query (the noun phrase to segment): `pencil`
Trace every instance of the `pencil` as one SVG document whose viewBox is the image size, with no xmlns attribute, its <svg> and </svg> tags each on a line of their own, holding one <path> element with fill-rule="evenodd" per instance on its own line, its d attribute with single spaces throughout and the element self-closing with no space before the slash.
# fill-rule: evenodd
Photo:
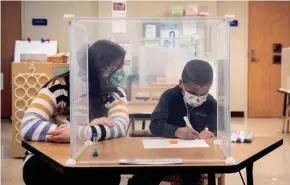
<svg viewBox="0 0 290 185">
<path fill-rule="evenodd" d="M 185 115 L 183 118 L 186 124 L 186 126 L 192 129 L 193 129 L 193 128 L 188 119 Z"/>
</svg>

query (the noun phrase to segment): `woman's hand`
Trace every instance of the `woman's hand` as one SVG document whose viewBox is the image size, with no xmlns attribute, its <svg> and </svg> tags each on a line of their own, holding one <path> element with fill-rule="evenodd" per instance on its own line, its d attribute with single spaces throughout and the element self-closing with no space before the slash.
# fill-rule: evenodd
<svg viewBox="0 0 290 185">
<path fill-rule="evenodd" d="M 92 126 L 96 125 L 100 125 L 112 127 L 114 126 L 114 123 L 111 119 L 104 117 L 100 118 L 97 118 L 91 121 L 90 125 Z"/>
<path fill-rule="evenodd" d="M 67 143 L 70 142 L 70 124 L 64 124 L 62 125 L 61 125 L 54 130 L 47 133 L 46 140 L 46 141 L 51 142 L 63 143 Z"/>
</svg>

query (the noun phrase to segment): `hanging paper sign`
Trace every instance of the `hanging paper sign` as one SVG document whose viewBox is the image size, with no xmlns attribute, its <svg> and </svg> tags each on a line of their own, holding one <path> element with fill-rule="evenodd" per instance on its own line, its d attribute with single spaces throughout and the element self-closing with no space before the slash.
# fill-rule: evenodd
<svg viewBox="0 0 290 185">
<path fill-rule="evenodd" d="M 175 47 L 176 43 L 175 42 L 175 38 L 178 37 L 178 24 L 174 23 L 167 23 L 165 24 L 160 24 L 160 34 L 161 38 L 165 38 L 161 40 L 162 44 L 162 47 L 167 48 L 171 48 Z"/>
<path fill-rule="evenodd" d="M 126 5 L 126 1 L 124 0 L 115 0 L 113 1 L 112 2 L 112 17 L 119 18 L 125 18 L 126 16 L 126 9 L 127 9 Z M 126 20 L 116 20 L 112 21 L 112 32 L 115 33 L 126 33 L 127 29 L 127 27 Z"/>
</svg>

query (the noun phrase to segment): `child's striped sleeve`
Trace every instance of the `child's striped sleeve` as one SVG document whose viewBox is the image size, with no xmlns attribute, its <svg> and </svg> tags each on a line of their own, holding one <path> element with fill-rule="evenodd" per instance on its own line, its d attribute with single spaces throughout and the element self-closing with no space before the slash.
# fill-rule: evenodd
<svg viewBox="0 0 290 185">
<path fill-rule="evenodd" d="M 55 129 L 58 126 L 50 121 L 51 118 L 57 107 L 55 95 L 47 88 L 42 88 L 31 103 L 26 111 L 24 116 L 21 122 L 21 128 L 20 133 L 22 138 L 28 141 L 45 141 L 45 138 L 48 132 Z"/>
<path fill-rule="evenodd" d="M 114 126 L 112 127 L 101 125 L 87 126 L 79 127 L 79 137 L 80 137 L 86 140 L 90 139 L 92 140 L 93 135 L 97 137 L 97 140 L 104 140 L 121 137 L 125 136 L 129 124 L 128 103 L 126 98 L 125 93 L 123 90 L 119 89 L 120 91 L 119 93 L 115 93 L 113 94 L 114 100 L 110 102 L 107 103 L 106 106 L 108 109 L 108 115 L 107 117 L 112 120 L 113 120 L 114 124 Z"/>
<path fill-rule="evenodd" d="M 117 95 L 115 95 L 115 100 L 111 103 L 107 104 L 108 110 L 109 108 L 108 114 L 108 118 L 114 121 L 114 125 L 115 126 L 111 127 L 101 125 L 95 126 L 91 126 L 92 132 L 92 134 L 96 134 L 97 136 L 97 140 L 103 140 L 121 137 L 125 136 L 129 124 L 128 103 L 125 97 L 121 97 Z"/>
</svg>

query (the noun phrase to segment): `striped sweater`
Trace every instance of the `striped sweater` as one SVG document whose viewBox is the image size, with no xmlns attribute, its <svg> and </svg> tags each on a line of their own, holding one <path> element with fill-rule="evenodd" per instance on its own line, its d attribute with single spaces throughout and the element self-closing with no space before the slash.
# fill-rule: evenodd
<svg viewBox="0 0 290 185">
<path fill-rule="evenodd" d="M 45 141 L 45 138 L 48 132 L 54 130 L 59 125 L 69 123 L 69 103 L 68 92 L 69 86 L 64 76 L 51 82 L 40 90 L 26 111 L 21 123 L 21 131 L 20 131 L 22 138 L 28 141 Z M 124 91 L 120 88 L 118 88 L 122 95 L 115 93 L 105 105 L 108 109 L 108 113 L 107 117 L 114 122 L 114 126 L 110 127 L 101 125 L 97 125 L 91 126 L 87 123 L 76 127 L 77 135 L 80 139 L 85 140 L 92 139 L 92 134 L 97 135 L 97 139 L 99 140 L 115 138 L 125 136 L 129 121 L 127 101 Z M 83 105 L 77 113 L 83 114 L 80 118 L 87 114 L 87 110 L 82 107 L 87 107 L 87 102 L 80 98 L 78 104 L 79 105 Z"/>
</svg>

